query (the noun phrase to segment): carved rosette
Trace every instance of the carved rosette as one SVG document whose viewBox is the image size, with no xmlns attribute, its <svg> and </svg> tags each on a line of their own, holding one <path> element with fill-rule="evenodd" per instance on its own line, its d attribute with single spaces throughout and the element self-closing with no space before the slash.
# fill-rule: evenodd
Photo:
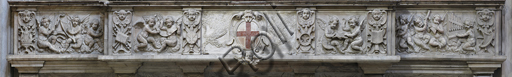
<svg viewBox="0 0 512 77">
<path fill-rule="evenodd" d="M 366 40 L 370 43 L 367 47 L 366 55 L 367 54 L 386 54 L 387 48 L 386 40 L 386 36 L 387 24 L 386 26 L 387 18 L 387 12 L 384 10 L 379 9 L 375 9 L 371 11 L 369 11 L 367 21 L 368 21 L 367 26 L 367 28 L 365 28 L 367 31 L 368 40 Z"/>
<path fill-rule="evenodd" d="M 120 10 L 118 11 L 114 11 L 113 18 L 113 24 L 114 22 L 113 29 L 113 34 L 115 41 L 113 46 L 111 47 L 114 49 L 113 54 L 131 54 L 131 44 L 129 40 L 132 33 L 132 26 L 130 25 L 132 16 L 132 12 L 130 11 L 124 10 Z"/>
<path fill-rule="evenodd" d="M 183 54 L 201 54 L 201 45 L 200 40 L 202 35 L 201 34 L 201 28 L 202 28 L 200 24 L 201 20 L 201 14 L 200 10 L 194 9 L 186 9 L 188 10 L 184 10 L 183 15 L 182 26 L 183 34 L 182 39 L 183 37 L 183 50 L 184 48 Z"/>
<path fill-rule="evenodd" d="M 17 20 L 18 24 L 17 28 L 18 32 L 17 31 L 18 42 L 19 44 L 17 50 L 19 51 L 17 51 L 19 55 L 26 54 L 35 54 L 37 50 L 36 41 L 36 34 L 37 28 L 36 21 L 37 23 L 36 17 L 36 13 L 33 11 L 29 10 L 26 10 L 18 12 Z"/>
<path fill-rule="evenodd" d="M 303 8 L 297 12 L 298 16 L 297 21 L 298 26 L 295 37 L 298 43 L 297 49 L 298 51 L 299 52 L 294 54 L 312 54 L 314 53 L 315 45 L 314 40 L 316 36 L 314 32 L 315 32 L 315 20 L 316 18 L 315 11 L 308 8 Z M 295 53 L 290 53 L 293 54 Z"/>
</svg>

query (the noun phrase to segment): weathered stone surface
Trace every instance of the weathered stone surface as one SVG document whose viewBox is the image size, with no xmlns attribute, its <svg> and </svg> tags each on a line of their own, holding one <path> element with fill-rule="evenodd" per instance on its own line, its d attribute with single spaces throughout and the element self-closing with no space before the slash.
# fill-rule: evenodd
<svg viewBox="0 0 512 77">
<path fill-rule="evenodd" d="M 326 1 L 304 1 L 300 0 L 278 1 L 156 1 L 149 0 L 137 1 L 42 0 L 28 1 L 10 0 L 10 21 L 6 27 L 8 42 L 5 51 L 12 52 L 7 58 L 12 67 L 16 68 L 20 76 L 75 76 L 89 74 L 96 76 L 156 77 L 169 76 L 318 76 L 406 76 L 484 76 L 494 74 L 494 70 L 501 67 L 501 62 L 506 60 L 507 49 L 502 40 L 506 43 L 507 31 L 506 21 L 507 17 L 502 17 L 507 10 L 501 10 L 505 1 L 459 1 L 453 2 L 449 0 L 439 1 Z"/>
</svg>

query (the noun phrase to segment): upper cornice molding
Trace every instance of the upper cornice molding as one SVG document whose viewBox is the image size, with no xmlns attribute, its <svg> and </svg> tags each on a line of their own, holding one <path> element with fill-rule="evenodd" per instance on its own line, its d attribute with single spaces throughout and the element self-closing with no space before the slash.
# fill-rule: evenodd
<svg viewBox="0 0 512 77">
<path fill-rule="evenodd" d="M 109 1 L 103 0 L 61 0 L 54 1 L 56 0 L 37 0 L 33 1 L 13 0 L 8 0 L 10 6 L 404 6 L 415 5 L 438 6 L 454 6 L 461 5 L 465 6 L 469 5 L 474 6 L 488 6 L 503 5 L 506 0 L 438 0 L 434 1 L 428 0 L 366 0 L 362 1 L 354 0 L 316 0 L 312 1 L 308 0 L 276 0 L 254 1 L 241 1 L 219 0 L 211 0 L 207 1 L 199 0 L 186 1 L 184 0 L 162 1 L 153 0 L 133 1 L 117 1 L 113 0 Z"/>
</svg>

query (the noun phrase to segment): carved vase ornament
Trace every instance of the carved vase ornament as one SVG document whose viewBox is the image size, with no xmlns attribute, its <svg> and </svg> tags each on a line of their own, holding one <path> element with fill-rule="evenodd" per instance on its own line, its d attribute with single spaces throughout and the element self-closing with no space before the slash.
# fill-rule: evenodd
<svg viewBox="0 0 512 77">
<path fill-rule="evenodd" d="M 200 26 L 201 18 L 201 14 L 200 10 L 190 9 L 183 11 L 183 17 L 184 17 L 182 21 L 183 37 L 182 35 L 184 44 L 183 46 L 184 50 L 183 53 L 186 54 L 190 53 L 193 54 L 201 54 L 201 45 L 200 41 L 201 35 L 201 24 Z"/>
<path fill-rule="evenodd" d="M 17 31 L 18 29 L 18 36 L 17 34 L 19 44 L 18 47 L 18 54 L 35 54 L 37 50 L 36 51 L 37 47 L 35 44 L 36 42 L 36 30 L 37 32 L 36 26 L 37 28 L 36 22 L 37 22 L 35 18 L 36 14 L 34 11 L 26 10 L 18 12 L 18 21 L 17 21 L 19 25 Z"/>
<path fill-rule="evenodd" d="M 315 46 L 314 39 L 316 35 L 315 34 L 315 20 L 316 18 L 315 11 L 312 10 L 308 8 L 303 8 L 297 12 L 298 16 L 297 21 L 298 25 L 296 37 L 296 39 L 298 43 L 297 49 L 300 55 L 301 54 L 313 54 L 314 52 Z"/>
<path fill-rule="evenodd" d="M 367 32 L 369 39 L 368 37 L 368 42 L 370 42 L 370 46 L 368 46 L 368 49 L 367 54 L 385 54 L 386 52 L 386 45 L 387 45 L 385 41 L 386 39 L 385 34 L 386 36 L 386 32 L 387 26 L 385 25 L 387 21 L 387 13 L 385 10 L 375 9 L 371 11 L 369 11 L 368 20 L 368 34 Z"/>
</svg>

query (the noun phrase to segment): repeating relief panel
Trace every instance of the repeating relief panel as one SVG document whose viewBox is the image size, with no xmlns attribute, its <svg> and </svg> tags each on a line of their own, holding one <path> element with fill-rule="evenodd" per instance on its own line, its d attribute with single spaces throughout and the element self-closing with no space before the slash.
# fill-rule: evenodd
<svg viewBox="0 0 512 77">
<path fill-rule="evenodd" d="M 412 13 L 397 14 L 396 21 L 397 21 L 396 28 L 397 32 L 396 37 L 396 47 L 399 54 L 429 53 L 430 54 L 447 54 L 445 55 L 454 54 L 495 54 L 495 45 L 494 38 L 496 38 L 494 23 L 494 11 L 488 9 L 478 10 L 476 12 L 439 11 L 437 9 L 434 13 L 429 10 L 425 11 L 416 11 Z"/>
<path fill-rule="evenodd" d="M 351 11 L 339 12 L 335 11 L 333 12 L 329 12 L 319 13 L 321 19 L 316 22 L 319 26 L 321 30 L 318 30 L 319 38 L 318 43 L 321 48 L 321 54 L 332 55 L 340 54 L 347 55 L 385 55 L 387 52 L 387 39 L 386 41 L 387 33 L 387 11 L 379 9 L 369 11 Z"/>
<path fill-rule="evenodd" d="M 23 10 L 25 11 L 20 11 L 16 17 L 18 21 L 17 28 L 18 39 L 17 54 L 21 55 L 26 54 L 103 54 L 103 26 L 101 20 L 102 14 L 95 12 L 90 12 L 78 13 L 63 11 L 59 13 L 55 12 L 51 12 L 45 11 L 37 12 L 29 10 Z"/>
<path fill-rule="evenodd" d="M 302 8 L 301 10 L 297 11 L 297 17 L 298 15 L 297 22 L 297 27 L 298 27 L 296 31 L 297 35 L 295 35 L 296 40 L 298 43 L 297 50 L 297 54 L 313 54 L 315 49 L 315 44 L 316 46 L 315 40 L 316 34 L 315 36 L 316 27 L 315 22 L 316 18 L 316 14 L 314 10 L 312 10 L 309 8 Z"/>
<path fill-rule="evenodd" d="M 188 54 L 202 54 L 201 49 L 201 10 L 197 9 L 184 9 L 184 11 L 142 11 L 134 13 L 132 11 L 122 10 L 114 11 L 113 13 L 114 35 L 115 41 L 113 46 L 114 50 L 113 55 L 126 55 L 135 54 L 150 55 L 165 54 L 169 55 Z"/>
</svg>

